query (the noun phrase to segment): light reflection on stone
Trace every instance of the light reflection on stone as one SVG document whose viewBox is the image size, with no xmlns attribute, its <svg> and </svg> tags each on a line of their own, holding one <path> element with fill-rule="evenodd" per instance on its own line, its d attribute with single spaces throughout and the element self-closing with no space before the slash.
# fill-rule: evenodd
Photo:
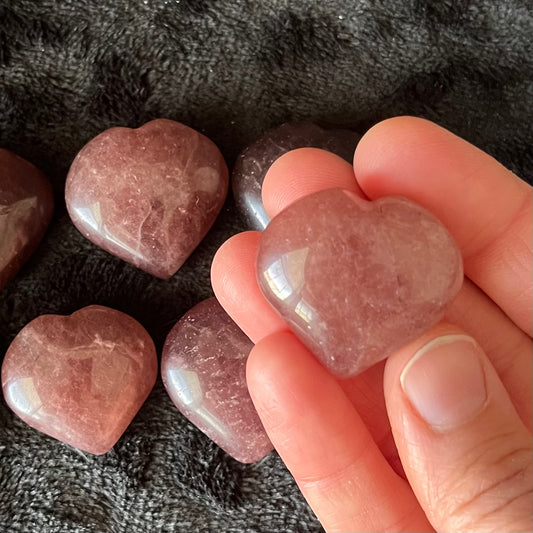
<svg viewBox="0 0 533 533">
<path fill-rule="evenodd" d="M 6 402 L 10 405 L 12 405 L 14 410 L 25 415 L 34 415 L 43 404 L 35 387 L 33 378 L 28 377 L 26 378 L 21 378 L 10 382 L 6 388 L 5 396 Z"/>
<path fill-rule="evenodd" d="M 273 262 L 263 273 L 263 277 L 272 292 L 279 300 L 284 301 L 288 299 L 293 294 L 293 289 L 287 278 L 283 265 L 283 256 L 282 258 Z"/>
<path fill-rule="evenodd" d="M 203 397 L 203 393 L 199 378 L 196 372 L 184 370 L 177 368 L 170 368 L 167 373 L 168 386 L 168 390 L 171 390 L 177 401 L 181 402 L 186 408 L 195 409 L 202 404 Z"/>
<path fill-rule="evenodd" d="M 84 226 L 93 230 L 100 233 L 103 228 L 103 224 L 101 215 L 100 210 L 100 202 L 96 202 L 91 205 L 87 206 L 82 206 L 77 208 L 77 213 L 79 218 L 81 222 Z"/>
<path fill-rule="evenodd" d="M 295 307 L 294 310 L 295 314 L 303 320 L 306 324 L 311 325 L 314 321 L 314 317 L 316 313 L 312 306 L 308 304 L 305 300 L 301 299 Z"/>
<path fill-rule="evenodd" d="M 82 226 L 89 228 L 103 237 L 110 243 L 129 255 L 131 257 L 142 261 L 143 257 L 140 251 L 131 247 L 124 241 L 120 239 L 116 232 L 108 229 L 103 222 L 100 205 L 100 202 L 96 202 L 89 207 L 77 207 L 76 212 L 79 217 Z M 90 232 L 85 235 L 90 235 Z"/>
<path fill-rule="evenodd" d="M 304 282 L 304 278 L 303 274 L 305 267 L 305 263 L 308 252 L 308 248 L 303 248 L 285 253 L 277 260 L 272 263 L 263 274 L 264 279 L 269 285 L 273 293 L 281 300 L 287 300 L 295 293 L 299 293 Z"/>
</svg>

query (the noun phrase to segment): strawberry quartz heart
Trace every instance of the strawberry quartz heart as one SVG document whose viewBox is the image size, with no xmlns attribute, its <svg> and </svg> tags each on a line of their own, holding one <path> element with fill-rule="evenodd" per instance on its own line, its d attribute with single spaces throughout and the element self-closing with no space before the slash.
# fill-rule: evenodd
<svg viewBox="0 0 533 533">
<path fill-rule="evenodd" d="M 228 186 L 228 171 L 221 153 L 211 140 L 185 125 L 166 119 L 157 119 L 137 129 L 119 127 L 106 130 L 83 147 L 72 164 L 66 182 L 66 204 L 73 223 L 85 237 L 109 252 L 157 277 L 165 279 L 173 275 L 197 246 L 210 228 L 224 203 Z"/>
<path fill-rule="evenodd" d="M 4 287 L 15 275 L 37 246 L 44 234 L 52 215 L 53 207 L 52 190 L 50 184 L 39 170 L 27 161 L 7 150 L 0 149 L 0 289 Z"/>
<path fill-rule="evenodd" d="M 7 404 L 21 419 L 34 428 L 77 448 L 95 454 L 103 454 L 110 450 L 128 426 L 154 386 L 157 373 L 157 359 L 154 345 L 149 335 L 139 323 L 124 313 L 101 306 L 88 306 L 68 316 L 44 315 L 36 318 L 20 331 L 8 349 L 2 367 L 2 387 Z"/>
<path fill-rule="evenodd" d="M 166 340 L 161 361 L 161 370 L 163 382 L 172 400 L 180 412 L 229 454 L 239 461 L 246 463 L 258 461 L 273 449 L 254 407 L 246 383 L 246 361 L 253 344 L 227 314 L 215 298 L 211 298 L 198 304 L 186 313 L 172 329 Z"/>
<path fill-rule="evenodd" d="M 444 226 L 427 210 L 402 197 L 388 197 L 370 202 L 342 189 L 330 189 L 306 197 L 291 205 L 272 220 L 262 235 L 258 251 L 257 270 L 259 284 L 267 300 L 286 321 L 294 332 L 330 371 L 340 377 L 355 375 L 382 359 L 438 322 L 443 316 L 447 305 L 459 291 L 463 279 L 461 255 L 453 239 Z"/>
</svg>

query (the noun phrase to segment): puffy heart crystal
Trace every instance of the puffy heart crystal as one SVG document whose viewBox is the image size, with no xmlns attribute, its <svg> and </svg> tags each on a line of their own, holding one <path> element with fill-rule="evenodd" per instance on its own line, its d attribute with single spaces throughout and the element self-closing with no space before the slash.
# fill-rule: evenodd
<svg viewBox="0 0 533 533">
<path fill-rule="evenodd" d="M 75 225 L 84 236 L 109 252 L 160 278 L 167 279 L 175 273 L 199 243 L 213 223 L 225 200 L 228 186 L 228 171 L 220 151 L 207 137 L 180 123 L 165 119 L 157 119 L 137 129 L 118 127 L 105 131 L 89 142 L 77 155 L 70 169 L 66 183 L 66 200 L 69 213 Z"/>
<path fill-rule="evenodd" d="M 306 197 L 291 205 L 272 220 L 261 236 L 257 261 L 258 282 L 266 298 L 308 348 L 335 374 L 341 377 L 354 375 L 388 356 L 391 352 L 419 335 L 441 319 L 447 305 L 460 289 L 463 277 L 461 255 L 453 239 L 444 226 L 427 210 L 402 197 L 388 197 L 370 202 L 342 189 L 330 189 Z"/>
<path fill-rule="evenodd" d="M 7 150 L 0 149 L 0 290 L 12 279 L 40 242 L 51 218 L 53 209 L 53 203 L 52 190 L 50 184 L 39 170 L 27 161 Z"/>
<path fill-rule="evenodd" d="M 149 335 L 137 321 L 125 314 L 109 308 L 93 305 L 82 309 L 69 316 L 43 315 L 35 319 L 20 331 L 8 349 L 2 367 L 2 386 L 6 402 L 15 413 L 30 426 L 72 446 L 94 454 L 102 454 L 110 450 L 125 430 L 153 388 L 157 374 L 157 359 L 154 345 Z"/>
<path fill-rule="evenodd" d="M 296 122 L 284 124 L 268 131 L 246 148 L 237 158 L 232 174 L 232 187 L 237 207 L 245 219 L 251 229 L 262 230 L 267 226 L 270 219 L 262 205 L 261 187 L 268 170 L 275 160 L 288 151 L 304 147 L 311 147 L 323 149 L 333 153 L 352 163 L 353 156 L 356 145 L 360 137 L 357 133 L 346 129 L 324 129 L 310 122 Z"/>
<path fill-rule="evenodd" d="M 247 357 L 253 345 L 249 339 L 228 316 L 214 297 L 196 305 L 181 318 L 168 335 L 163 351 L 161 366 L 163 382 L 176 407 L 193 423 L 229 454 L 241 462 L 250 463 L 259 460 L 273 449 L 256 412 L 247 389 L 245 371 Z"/>
</svg>

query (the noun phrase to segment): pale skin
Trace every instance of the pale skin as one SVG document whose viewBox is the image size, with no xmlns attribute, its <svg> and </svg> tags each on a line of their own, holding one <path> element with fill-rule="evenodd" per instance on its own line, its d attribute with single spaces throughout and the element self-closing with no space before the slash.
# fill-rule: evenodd
<svg viewBox="0 0 533 533">
<path fill-rule="evenodd" d="M 255 259 L 260 233 L 246 232 L 233 237 L 220 248 L 212 265 L 212 282 L 216 295 L 226 310 L 256 344 L 247 363 L 247 377 L 250 393 L 267 433 L 326 532 L 400 531 L 532 531 L 533 525 L 532 414 L 533 363 L 532 356 L 533 289 L 532 244 L 532 188 L 484 152 L 431 122 L 411 117 L 398 117 L 381 122 L 366 133 L 355 151 L 353 166 L 336 156 L 317 149 L 306 148 L 287 153 L 273 164 L 263 184 L 263 202 L 271 218 L 303 195 L 331 187 L 343 187 L 372 200 L 387 195 L 404 195 L 432 211 L 449 228 L 464 256 L 465 282 L 442 323 L 359 376 L 341 381 L 332 376 L 297 339 L 262 296 L 255 277 Z"/>
</svg>

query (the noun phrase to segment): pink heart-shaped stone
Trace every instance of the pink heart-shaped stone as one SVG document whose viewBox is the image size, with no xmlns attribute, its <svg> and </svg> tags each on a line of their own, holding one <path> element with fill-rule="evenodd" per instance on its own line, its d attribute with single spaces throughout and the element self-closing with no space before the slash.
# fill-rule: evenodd
<svg viewBox="0 0 533 533">
<path fill-rule="evenodd" d="M 241 462 L 248 463 L 258 461 L 273 449 L 254 407 L 246 383 L 246 361 L 253 344 L 227 314 L 214 297 L 199 303 L 185 314 L 170 331 L 164 346 L 161 362 L 161 370 L 163 382 L 172 400 L 179 411 L 229 454 Z"/>
<path fill-rule="evenodd" d="M 110 450 L 128 426 L 154 386 L 157 373 L 157 358 L 154 345 L 148 333 L 137 321 L 125 314 L 109 308 L 94 305 L 83 308 L 69 316 L 43 315 L 33 320 L 20 331 L 8 349 L 2 367 L 2 387 L 7 404 L 21 419 L 34 428 L 75 447 L 94 454 L 103 454 Z"/>
<path fill-rule="evenodd" d="M 27 161 L 7 150 L 0 149 L 0 289 L 4 287 L 15 275 L 40 242 L 51 218 L 53 209 L 53 203 L 52 190 L 50 184 L 41 172 Z"/>
<path fill-rule="evenodd" d="M 224 203 L 228 186 L 228 171 L 221 153 L 211 140 L 185 125 L 166 119 L 156 119 L 137 129 L 119 127 L 106 130 L 83 147 L 72 164 L 66 182 L 66 201 L 68 210 L 74 224 L 85 237 L 109 252 L 160 278 L 166 279 L 173 275 L 197 246 L 210 228 Z"/>
<path fill-rule="evenodd" d="M 433 214 L 403 197 L 386 197 L 370 203 L 342 189 L 330 189 L 306 197 L 291 205 L 272 220 L 261 236 L 257 261 L 257 272 L 259 284 L 266 298 L 296 334 L 327 368 L 340 377 L 347 377 L 358 373 L 386 357 L 394 350 L 421 334 L 442 318 L 446 307 L 460 289 L 463 277 L 461 255 L 452 237 Z"/>
</svg>

